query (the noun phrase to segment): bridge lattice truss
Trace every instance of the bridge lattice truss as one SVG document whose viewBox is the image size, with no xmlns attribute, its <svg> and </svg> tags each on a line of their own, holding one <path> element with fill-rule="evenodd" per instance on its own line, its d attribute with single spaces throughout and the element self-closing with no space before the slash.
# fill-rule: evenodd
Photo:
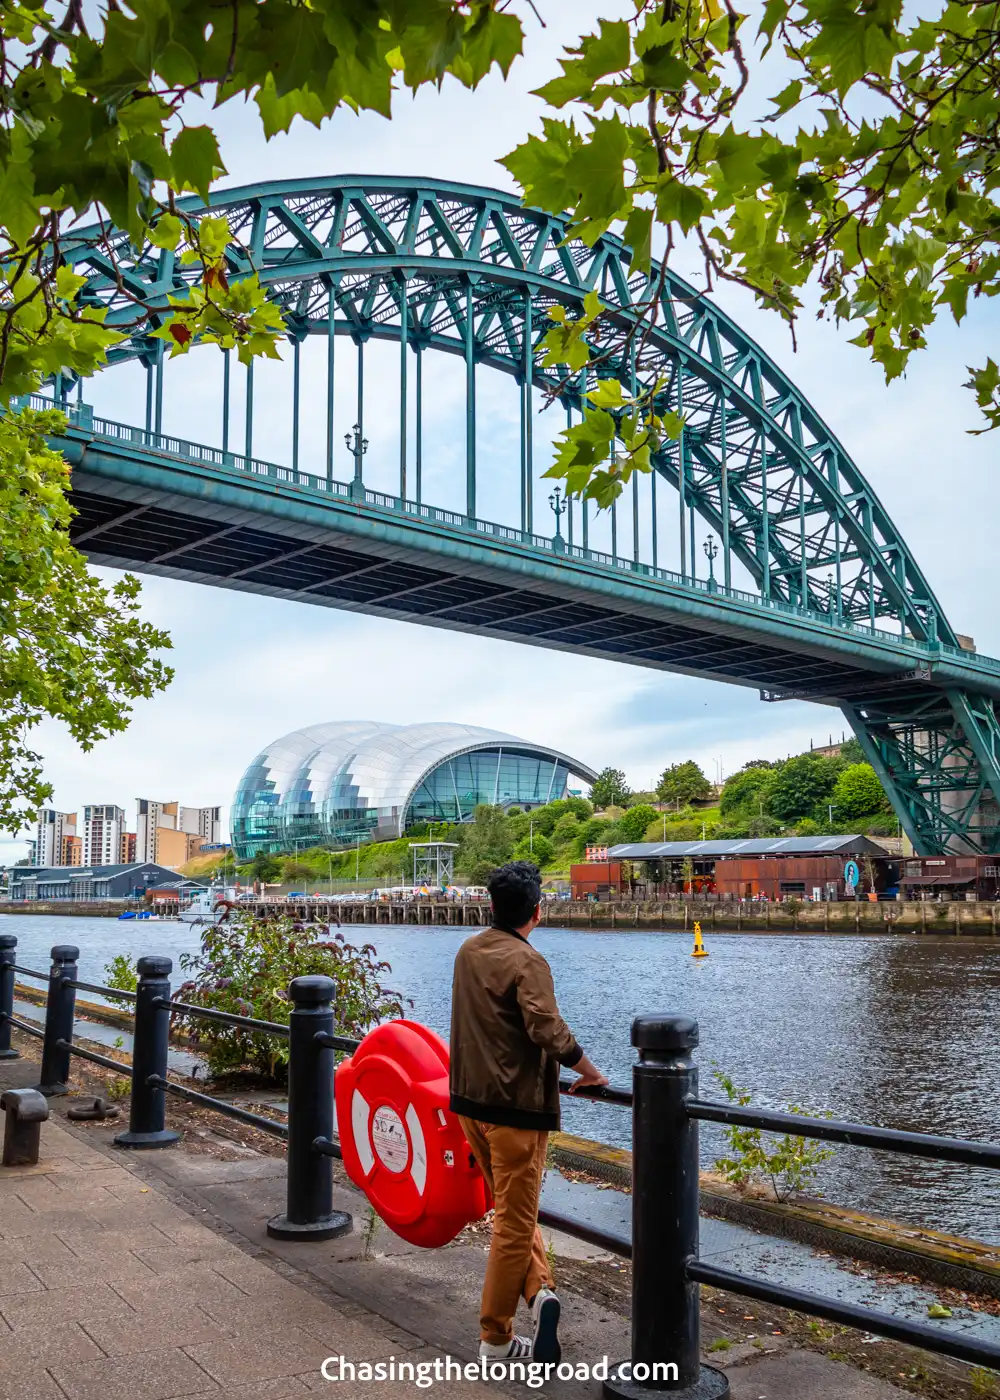
<svg viewBox="0 0 1000 1400">
<path fill-rule="evenodd" d="M 297 423 L 298 348 L 308 334 L 328 340 L 327 475 L 333 479 L 333 370 L 335 341 L 348 336 L 357 346 L 359 383 L 363 383 L 364 345 L 373 338 L 401 345 L 400 499 L 421 494 L 420 396 L 422 355 L 430 348 L 462 357 L 466 367 L 466 514 L 476 517 L 476 366 L 489 366 L 515 378 L 521 401 L 521 529 L 534 530 L 532 419 L 538 396 L 556 392 L 571 421 L 596 375 L 543 368 L 538 348 L 556 305 L 576 311 L 593 288 L 607 308 L 592 341 L 601 377 L 616 376 L 629 390 L 662 381 L 662 404 L 684 414 L 684 433 L 655 459 L 654 481 L 671 487 L 681 576 L 696 574 L 694 520 L 698 516 L 719 536 L 721 585 L 749 578 L 761 599 L 780 601 L 844 622 L 898 630 L 899 638 L 952 649 L 959 643 L 920 569 L 872 488 L 815 410 L 766 354 L 722 311 L 669 270 L 632 271 L 629 248 L 610 235 L 591 246 L 567 238 L 564 222 L 498 191 L 402 178 L 342 177 L 218 192 L 210 212 L 225 214 L 238 245 L 228 253 L 231 278 L 256 270 L 283 312 L 294 349 Z M 837 696 L 889 791 L 898 815 L 921 849 L 1000 848 L 1000 723 L 993 697 L 939 688 L 895 704 Z M 109 320 L 126 328 L 135 319 L 135 298 L 162 310 L 196 275 L 175 251 L 132 249 L 125 234 L 89 229 L 64 241 L 61 256 L 89 277 L 84 296 L 109 308 Z M 112 350 L 111 361 L 138 357 L 148 368 L 147 427 L 160 430 L 164 343 L 136 335 Z M 408 461 L 406 376 L 415 367 L 417 396 L 416 456 Z M 652 300 L 656 322 L 646 335 L 627 336 Z M 634 550 L 639 555 L 639 494 L 631 500 Z M 248 386 L 246 452 L 251 453 L 252 377 Z M 587 512 L 577 507 L 579 526 L 586 546 Z M 653 565 L 660 542 L 655 521 L 652 528 Z M 230 432 L 227 389 L 223 436 Z M 202 206 L 188 200 L 187 210 L 196 218 Z"/>
</svg>

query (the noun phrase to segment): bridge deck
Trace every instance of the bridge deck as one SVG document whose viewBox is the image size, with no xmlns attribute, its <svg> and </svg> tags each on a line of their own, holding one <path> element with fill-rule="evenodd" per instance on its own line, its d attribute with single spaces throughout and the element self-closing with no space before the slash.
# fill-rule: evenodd
<svg viewBox="0 0 1000 1400">
<path fill-rule="evenodd" d="M 353 500 L 350 486 L 101 421 L 98 432 L 72 426 L 61 444 L 73 465 L 74 540 L 95 562 L 554 648 L 742 684 L 774 695 L 880 708 L 911 701 L 930 686 L 957 685 L 1000 696 L 1000 663 L 811 611 L 608 555 L 371 491 Z"/>
</svg>

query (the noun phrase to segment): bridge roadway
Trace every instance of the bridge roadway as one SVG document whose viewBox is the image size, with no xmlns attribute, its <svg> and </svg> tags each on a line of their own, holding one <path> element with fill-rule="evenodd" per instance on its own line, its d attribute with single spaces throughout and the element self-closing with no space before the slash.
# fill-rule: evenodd
<svg viewBox="0 0 1000 1400">
<path fill-rule="evenodd" d="M 926 701 L 929 692 L 953 689 L 1000 699 L 1000 661 L 705 581 L 542 536 L 410 501 L 335 481 L 93 416 L 85 404 L 71 410 L 68 433 L 57 441 L 72 465 L 73 541 L 96 563 L 474 633 L 757 688 L 768 699 L 802 698 L 852 709 L 890 712 Z"/>
</svg>

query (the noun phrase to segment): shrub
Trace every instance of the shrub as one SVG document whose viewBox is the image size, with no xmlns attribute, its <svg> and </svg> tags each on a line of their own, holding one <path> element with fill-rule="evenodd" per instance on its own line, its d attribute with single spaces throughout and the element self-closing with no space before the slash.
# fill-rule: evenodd
<svg viewBox="0 0 1000 1400">
<path fill-rule="evenodd" d="M 627 810 L 617 822 L 617 833 L 625 843 L 642 842 L 648 827 L 658 819 L 662 819 L 653 806 L 645 804 L 639 804 Z"/>
<path fill-rule="evenodd" d="M 570 811 L 560 816 L 553 829 L 552 835 L 557 842 L 564 842 L 573 838 L 581 832 L 581 824 L 577 816 Z"/>
<path fill-rule="evenodd" d="M 533 838 L 525 835 L 514 847 L 513 860 L 531 861 L 541 868 L 552 861 L 554 854 L 554 846 L 547 836 L 540 832 L 535 832 Z"/>
<path fill-rule="evenodd" d="M 392 968 L 379 960 L 372 944 L 358 948 L 347 943 L 339 932 L 331 940 L 324 926 L 305 926 L 284 915 L 271 919 L 240 912 L 234 920 L 205 928 L 199 954 L 181 954 L 180 965 L 187 978 L 174 995 L 180 1000 L 220 1011 L 287 1024 L 291 1008 L 287 988 L 294 977 L 323 973 L 335 981 L 334 1008 L 338 1034 L 361 1035 L 381 1021 L 404 1014 L 404 1001 L 400 994 L 385 987 L 380 978 Z M 283 1039 L 174 1013 L 196 1042 L 214 1075 L 246 1068 L 269 1078 L 281 1078 L 288 1059 L 288 1042 Z"/>
<path fill-rule="evenodd" d="M 121 991 L 136 992 L 138 980 L 136 965 L 130 955 L 118 952 L 104 968 L 105 986 Z"/>
<path fill-rule="evenodd" d="M 722 1132 L 732 1154 L 715 1160 L 714 1166 L 726 1179 L 738 1187 L 744 1187 L 753 1180 L 764 1178 L 769 1181 L 776 1199 L 783 1202 L 804 1190 L 815 1181 L 820 1164 L 834 1155 L 833 1149 L 820 1146 L 813 1140 L 787 1134 L 777 1137 L 755 1128 L 728 1126 Z M 751 1093 L 735 1086 L 732 1080 L 718 1068 L 712 1073 L 730 1101 L 744 1107 L 751 1103 Z M 786 1111 L 797 1115 L 806 1112 L 797 1105 L 789 1105 Z"/>
</svg>

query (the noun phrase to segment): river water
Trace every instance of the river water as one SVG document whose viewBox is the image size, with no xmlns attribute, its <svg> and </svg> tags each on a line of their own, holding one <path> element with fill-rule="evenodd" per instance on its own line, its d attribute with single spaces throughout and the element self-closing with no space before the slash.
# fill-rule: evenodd
<svg viewBox="0 0 1000 1400">
<path fill-rule="evenodd" d="M 713 934 L 707 959 L 693 960 L 689 934 L 544 929 L 532 938 L 551 963 L 562 1012 L 591 1056 L 616 1082 L 628 1083 L 633 1056 L 629 1043 L 630 1020 L 637 1012 L 680 1012 L 697 1017 L 701 1029 L 700 1068 L 703 1097 L 721 1096 L 711 1077 L 715 1065 L 752 1092 L 754 1103 L 777 1109 L 793 1104 L 863 1122 L 1000 1143 L 1000 1107 L 996 1071 L 1000 1022 L 1000 942 L 984 939 Z M 841 1147 L 821 1169 L 819 1190 L 839 1204 L 1000 1243 L 1000 1175 L 893 1155 Z M 198 948 L 198 932 L 183 925 L 66 917 L 5 916 L 0 931 L 17 933 L 20 963 L 43 970 L 52 943 L 78 943 L 82 978 L 101 982 L 104 965 L 114 952 L 177 954 Z M 356 943 L 369 938 L 393 969 L 386 982 L 413 1000 L 412 1016 L 447 1035 L 452 960 L 468 929 L 401 927 L 344 929 Z M 563 1109 L 566 1130 L 627 1147 L 631 1128 L 627 1111 L 604 1105 L 568 1102 Z M 702 1124 L 703 1158 L 709 1163 L 721 1148 L 721 1129 Z"/>
</svg>

